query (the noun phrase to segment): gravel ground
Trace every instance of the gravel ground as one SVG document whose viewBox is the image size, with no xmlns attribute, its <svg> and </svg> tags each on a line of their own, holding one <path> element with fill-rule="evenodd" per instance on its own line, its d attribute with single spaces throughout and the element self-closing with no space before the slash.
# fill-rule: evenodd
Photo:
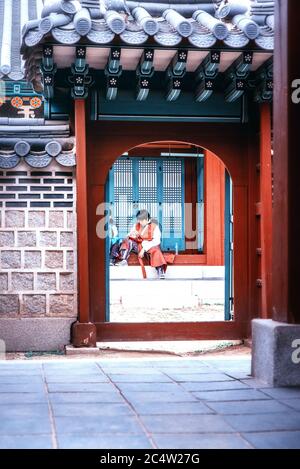
<svg viewBox="0 0 300 469">
<path fill-rule="evenodd" d="M 113 322 L 195 322 L 218 321 L 224 321 L 224 305 L 202 305 L 195 308 L 165 309 L 159 310 L 140 307 L 132 308 L 134 307 L 124 307 L 121 305 L 114 305 L 116 304 L 110 306 L 110 321 Z"/>
</svg>

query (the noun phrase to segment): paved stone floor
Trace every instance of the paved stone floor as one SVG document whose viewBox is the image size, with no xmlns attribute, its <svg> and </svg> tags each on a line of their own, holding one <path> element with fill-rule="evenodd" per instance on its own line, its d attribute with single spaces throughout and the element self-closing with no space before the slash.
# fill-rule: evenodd
<svg viewBox="0 0 300 469">
<path fill-rule="evenodd" d="M 0 361 L 0 448 L 126 448 L 200 449 L 205 448 L 300 448 L 300 389 L 269 388 L 249 377 L 250 363 L 249 357 L 230 357 L 217 358 L 121 359 L 73 359 L 49 361 Z"/>
</svg>

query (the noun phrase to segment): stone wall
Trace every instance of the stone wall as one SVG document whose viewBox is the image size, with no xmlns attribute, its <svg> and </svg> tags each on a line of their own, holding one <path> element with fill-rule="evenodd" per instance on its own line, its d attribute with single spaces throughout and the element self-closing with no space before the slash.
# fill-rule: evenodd
<svg viewBox="0 0 300 469">
<path fill-rule="evenodd" d="M 77 314 L 76 252 L 75 178 L 73 168 L 63 168 L 56 163 L 44 169 L 39 170 L 31 168 L 25 164 L 14 169 L 0 172 L 0 318 L 25 318 L 54 317 L 75 318 Z"/>
</svg>

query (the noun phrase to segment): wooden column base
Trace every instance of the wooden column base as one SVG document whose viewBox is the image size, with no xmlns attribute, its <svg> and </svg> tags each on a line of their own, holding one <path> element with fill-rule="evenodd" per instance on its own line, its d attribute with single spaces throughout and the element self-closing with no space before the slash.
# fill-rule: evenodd
<svg viewBox="0 0 300 469">
<path fill-rule="evenodd" d="M 75 347 L 96 347 L 96 328 L 95 324 L 91 323 L 83 323 L 77 322 L 72 325 L 72 345 Z"/>
</svg>

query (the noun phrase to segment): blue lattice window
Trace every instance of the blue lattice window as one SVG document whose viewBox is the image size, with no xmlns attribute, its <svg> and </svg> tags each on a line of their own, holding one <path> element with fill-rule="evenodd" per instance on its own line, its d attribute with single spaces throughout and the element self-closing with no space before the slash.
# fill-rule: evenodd
<svg viewBox="0 0 300 469">
<path fill-rule="evenodd" d="M 136 212 L 140 209 L 147 209 L 152 217 L 158 220 L 162 233 L 162 246 L 163 250 L 181 251 L 185 249 L 184 230 L 184 160 L 179 158 L 137 158 L 123 157 L 116 161 L 111 171 L 109 183 L 110 204 L 114 219 L 119 231 L 120 238 L 126 236 L 135 219 Z"/>
</svg>

